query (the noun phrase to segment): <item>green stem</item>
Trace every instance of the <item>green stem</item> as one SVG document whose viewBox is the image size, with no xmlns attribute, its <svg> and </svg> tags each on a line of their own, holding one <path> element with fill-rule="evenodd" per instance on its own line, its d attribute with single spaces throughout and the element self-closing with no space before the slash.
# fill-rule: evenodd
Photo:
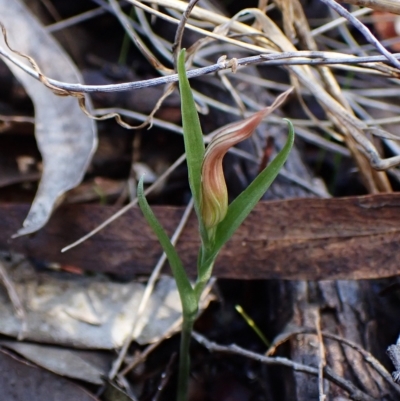
<svg viewBox="0 0 400 401">
<path fill-rule="evenodd" d="M 202 247 L 199 254 L 198 263 L 198 275 L 194 289 L 196 299 L 199 304 L 201 295 L 211 276 L 216 257 L 211 255 L 210 254 L 210 250 Z"/>
<path fill-rule="evenodd" d="M 180 347 L 180 351 L 179 368 L 177 401 L 187 401 L 188 394 L 188 390 L 190 367 L 190 356 L 189 352 L 190 346 L 191 336 L 193 328 L 195 317 L 191 316 L 185 316 L 184 314 L 183 319 Z"/>
<path fill-rule="evenodd" d="M 184 302 L 182 302 L 183 306 L 183 319 L 181 335 L 180 352 L 179 369 L 178 380 L 177 401 L 187 401 L 190 366 L 190 355 L 189 351 L 190 347 L 191 336 L 195 319 L 196 319 L 197 313 L 193 313 L 192 308 L 185 308 Z M 213 261 L 206 266 L 202 264 L 207 257 L 207 253 L 204 248 L 201 247 L 199 255 L 199 265 L 198 276 L 194 291 L 195 301 L 199 306 L 201 295 L 210 277 L 214 261 Z"/>
</svg>

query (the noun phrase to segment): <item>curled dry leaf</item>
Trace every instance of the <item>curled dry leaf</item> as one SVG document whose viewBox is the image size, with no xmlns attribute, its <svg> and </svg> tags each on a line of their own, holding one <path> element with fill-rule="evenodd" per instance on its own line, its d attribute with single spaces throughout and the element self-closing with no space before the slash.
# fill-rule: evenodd
<svg viewBox="0 0 400 401">
<path fill-rule="evenodd" d="M 52 212 L 64 193 L 78 185 L 81 181 L 97 144 L 97 136 L 95 123 L 84 115 L 79 106 L 77 99 L 70 97 L 63 97 L 57 96 L 46 87 L 6 60 L 4 60 L 12 72 L 24 87 L 26 91 L 31 98 L 35 109 L 35 132 L 37 143 L 43 159 L 43 172 L 38 191 L 28 214 L 21 229 L 17 232 L 16 236 L 33 233 L 43 227 L 50 218 Z M 46 32 L 41 24 L 30 12 L 23 3 L 17 0 L 0 0 L 0 20 L 6 28 L 9 44 L 14 49 L 33 58 L 46 76 L 56 79 L 71 82 L 78 82 L 82 81 L 79 71 L 57 42 Z M 85 104 L 90 111 L 91 105 L 88 98 Z M 2 38 L 2 47 L 7 48 Z"/>
<path fill-rule="evenodd" d="M 131 332 L 134 323 L 138 329 L 135 341 L 141 344 L 156 342 L 168 332 L 179 326 L 181 319 L 181 306 L 175 282 L 171 277 L 160 277 L 143 313 L 136 323 L 136 313 L 145 289 L 143 284 L 135 282 L 119 283 L 100 276 L 82 276 L 60 273 L 42 272 L 35 269 L 26 261 L 21 261 L 18 266 L 9 266 L 4 262 L 5 267 L 26 312 L 26 329 L 23 336 L 28 341 L 59 345 L 72 348 L 109 350 L 121 347 Z M 6 290 L 0 285 L 0 333 L 12 337 L 17 337 L 21 328 L 21 322 L 15 314 Z M 203 311 L 213 297 L 207 290 L 199 308 Z"/>
</svg>

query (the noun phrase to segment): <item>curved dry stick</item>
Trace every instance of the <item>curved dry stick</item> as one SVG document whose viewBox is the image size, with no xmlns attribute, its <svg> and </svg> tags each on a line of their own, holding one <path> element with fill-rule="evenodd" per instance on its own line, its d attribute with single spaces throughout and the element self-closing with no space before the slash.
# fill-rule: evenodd
<svg viewBox="0 0 400 401">
<path fill-rule="evenodd" d="M 244 349 L 234 344 L 226 346 L 220 345 L 214 342 L 208 340 L 208 339 L 194 331 L 192 337 L 210 351 L 212 351 L 240 355 L 268 365 L 275 365 L 284 366 L 292 369 L 295 371 L 306 373 L 316 376 L 318 376 L 318 369 L 299 363 L 293 361 L 287 358 L 281 357 L 269 357 Z M 349 381 L 338 375 L 331 369 L 327 366 L 324 369 L 325 377 L 347 391 L 352 399 L 360 401 L 377 401 L 377 400 L 360 390 Z"/>
<path fill-rule="evenodd" d="M 321 335 L 326 338 L 334 340 L 340 343 L 348 346 L 360 353 L 366 362 L 381 375 L 392 388 L 400 395 L 400 386 L 393 382 L 392 377 L 386 369 L 371 353 L 367 351 L 359 345 L 345 338 L 335 334 L 325 331 L 321 331 Z M 291 336 L 299 334 L 316 334 L 316 330 L 313 328 L 303 328 L 305 329 L 294 330 L 290 332 L 278 337 L 276 340 L 268 350 L 266 355 L 269 356 L 273 354 L 279 346 L 288 341 Z"/>
<path fill-rule="evenodd" d="M 284 66 L 287 65 L 320 65 L 343 64 L 366 64 L 370 63 L 383 62 L 388 59 L 384 56 L 379 56 L 359 57 L 351 56 L 336 58 L 327 58 L 325 52 L 311 52 L 306 56 L 302 52 L 298 55 L 293 52 L 285 52 L 274 54 L 264 54 L 236 59 L 237 67 L 243 67 L 249 65 L 264 63 L 264 65 Z M 138 81 L 115 84 L 103 85 L 89 85 L 69 83 L 47 78 L 48 83 L 60 90 L 65 90 L 71 92 L 81 92 L 85 93 L 100 92 L 120 92 L 161 85 L 178 81 L 177 73 L 176 74 Z M 221 61 L 212 65 L 187 71 L 188 78 L 194 78 L 224 70 L 231 70 L 232 67 L 229 61 Z M 0 48 L 0 55 L 6 58 L 19 67 L 35 79 L 40 80 L 40 74 Z M 296 58 L 298 57 L 313 57 L 318 59 L 284 60 L 279 59 Z M 400 54 L 396 54 L 394 57 L 400 58 Z M 368 65 L 368 69 L 375 67 Z"/>
<path fill-rule="evenodd" d="M 177 63 L 178 55 L 181 49 L 181 45 L 184 29 L 191 12 L 199 0 L 190 0 L 188 5 L 182 16 L 177 28 L 173 46 L 172 47 L 173 55 L 175 70 L 177 69 Z"/>
</svg>

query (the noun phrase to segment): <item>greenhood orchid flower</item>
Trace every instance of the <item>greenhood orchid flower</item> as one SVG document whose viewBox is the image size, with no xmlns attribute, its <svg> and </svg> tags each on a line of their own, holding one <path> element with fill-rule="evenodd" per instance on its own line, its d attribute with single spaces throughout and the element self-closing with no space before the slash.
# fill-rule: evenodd
<svg viewBox="0 0 400 401">
<path fill-rule="evenodd" d="M 209 232 L 224 219 L 228 209 L 228 195 L 222 165 L 223 158 L 228 150 L 238 143 L 250 137 L 254 131 L 264 118 L 281 105 L 286 99 L 291 90 L 290 89 L 279 96 L 272 105 L 261 110 L 255 113 L 251 116 L 241 121 L 233 123 L 220 129 L 214 136 L 207 148 L 204 157 L 202 167 L 201 206 L 201 213 L 205 227 Z"/>
</svg>

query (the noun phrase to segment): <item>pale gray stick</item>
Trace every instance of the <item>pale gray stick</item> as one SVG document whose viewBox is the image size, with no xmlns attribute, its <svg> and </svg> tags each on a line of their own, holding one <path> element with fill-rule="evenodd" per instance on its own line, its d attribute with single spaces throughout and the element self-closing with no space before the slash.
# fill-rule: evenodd
<svg viewBox="0 0 400 401">
<path fill-rule="evenodd" d="M 210 341 L 203 336 L 196 332 L 193 332 L 192 337 L 210 351 L 214 351 L 239 355 L 252 359 L 265 364 L 285 366 L 296 371 L 312 374 L 310 375 L 318 376 L 318 369 L 299 363 L 283 357 L 269 357 L 242 348 L 234 344 L 226 346 L 223 346 Z M 376 401 L 376 399 L 363 392 L 355 386 L 349 381 L 338 375 L 334 371 L 328 367 L 324 368 L 325 377 L 333 382 L 347 391 L 352 399 L 362 401 Z"/>
<path fill-rule="evenodd" d="M 237 59 L 236 62 L 238 67 L 242 67 L 254 64 L 274 65 L 278 66 L 293 65 L 309 65 L 332 64 L 357 64 L 387 61 L 387 57 L 383 56 L 357 57 L 324 58 L 324 52 L 310 52 L 307 57 L 320 57 L 320 59 L 303 60 L 278 60 L 281 58 L 296 57 L 295 52 L 286 52 L 288 53 L 270 54 L 265 54 Z M 118 84 L 102 85 L 88 85 L 68 83 L 48 78 L 49 83 L 61 89 L 73 92 L 82 92 L 86 93 L 97 92 L 116 92 L 132 90 L 174 82 L 178 81 L 178 74 L 171 74 L 171 75 L 159 77 L 151 79 Z M 188 78 L 193 78 L 223 70 L 232 69 L 228 61 L 221 61 L 212 65 L 187 71 Z M 20 61 L 17 57 L 13 56 L 0 47 L 0 54 L 19 67 L 32 77 L 39 80 L 39 75 L 36 71 Z M 392 55 L 392 57 L 400 58 L 400 54 Z M 299 57 L 306 57 L 302 55 Z"/>
<path fill-rule="evenodd" d="M 400 69 L 400 63 L 379 41 L 371 32 L 367 27 L 356 18 L 343 7 L 334 0 L 320 0 L 329 7 L 333 9 L 340 15 L 345 18 L 357 28 L 363 35 L 368 42 L 375 46 L 375 48 L 391 62 L 396 68 Z"/>
<path fill-rule="evenodd" d="M 45 28 L 47 32 L 52 33 L 59 31 L 78 24 L 88 20 L 94 18 L 107 12 L 108 11 L 101 7 L 96 9 L 90 10 L 75 16 L 54 23 L 46 26 Z"/>
<path fill-rule="evenodd" d="M 138 200 L 137 198 L 126 205 L 121 209 L 90 232 L 82 237 L 78 240 L 62 249 L 61 252 L 64 252 L 80 244 L 100 231 L 105 227 L 114 221 L 128 211 L 137 204 Z M 144 194 L 147 195 L 163 180 L 171 174 L 186 158 L 186 154 L 182 154 L 164 173 L 160 175 L 158 179 L 150 186 L 144 191 Z"/>
<path fill-rule="evenodd" d="M 369 352 L 363 348 L 359 345 L 345 338 L 335 334 L 325 331 L 321 331 L 322 336 L 339 342 L 339 343 L 344 344 L 352 348 L 361 354 L 366 362 L 370 364 L 387 382 L 399 395 L 400 393 L 400 387 L 394 383 L 391 376 L 384 366 Z M 288 332 L 279 337 L 269 349 L 266 355 L 270 355 L 276 352 L 277 347 L 288 341 L 290 337 L 299 334 L 303 334 L 310 333 L 314 334 L 316 330 L 312 328 L 306 328 L 302 329 L 296 329 L 290 332 Z M 400 370 L 400 363 L 399 368 Z"/>
</svg>

